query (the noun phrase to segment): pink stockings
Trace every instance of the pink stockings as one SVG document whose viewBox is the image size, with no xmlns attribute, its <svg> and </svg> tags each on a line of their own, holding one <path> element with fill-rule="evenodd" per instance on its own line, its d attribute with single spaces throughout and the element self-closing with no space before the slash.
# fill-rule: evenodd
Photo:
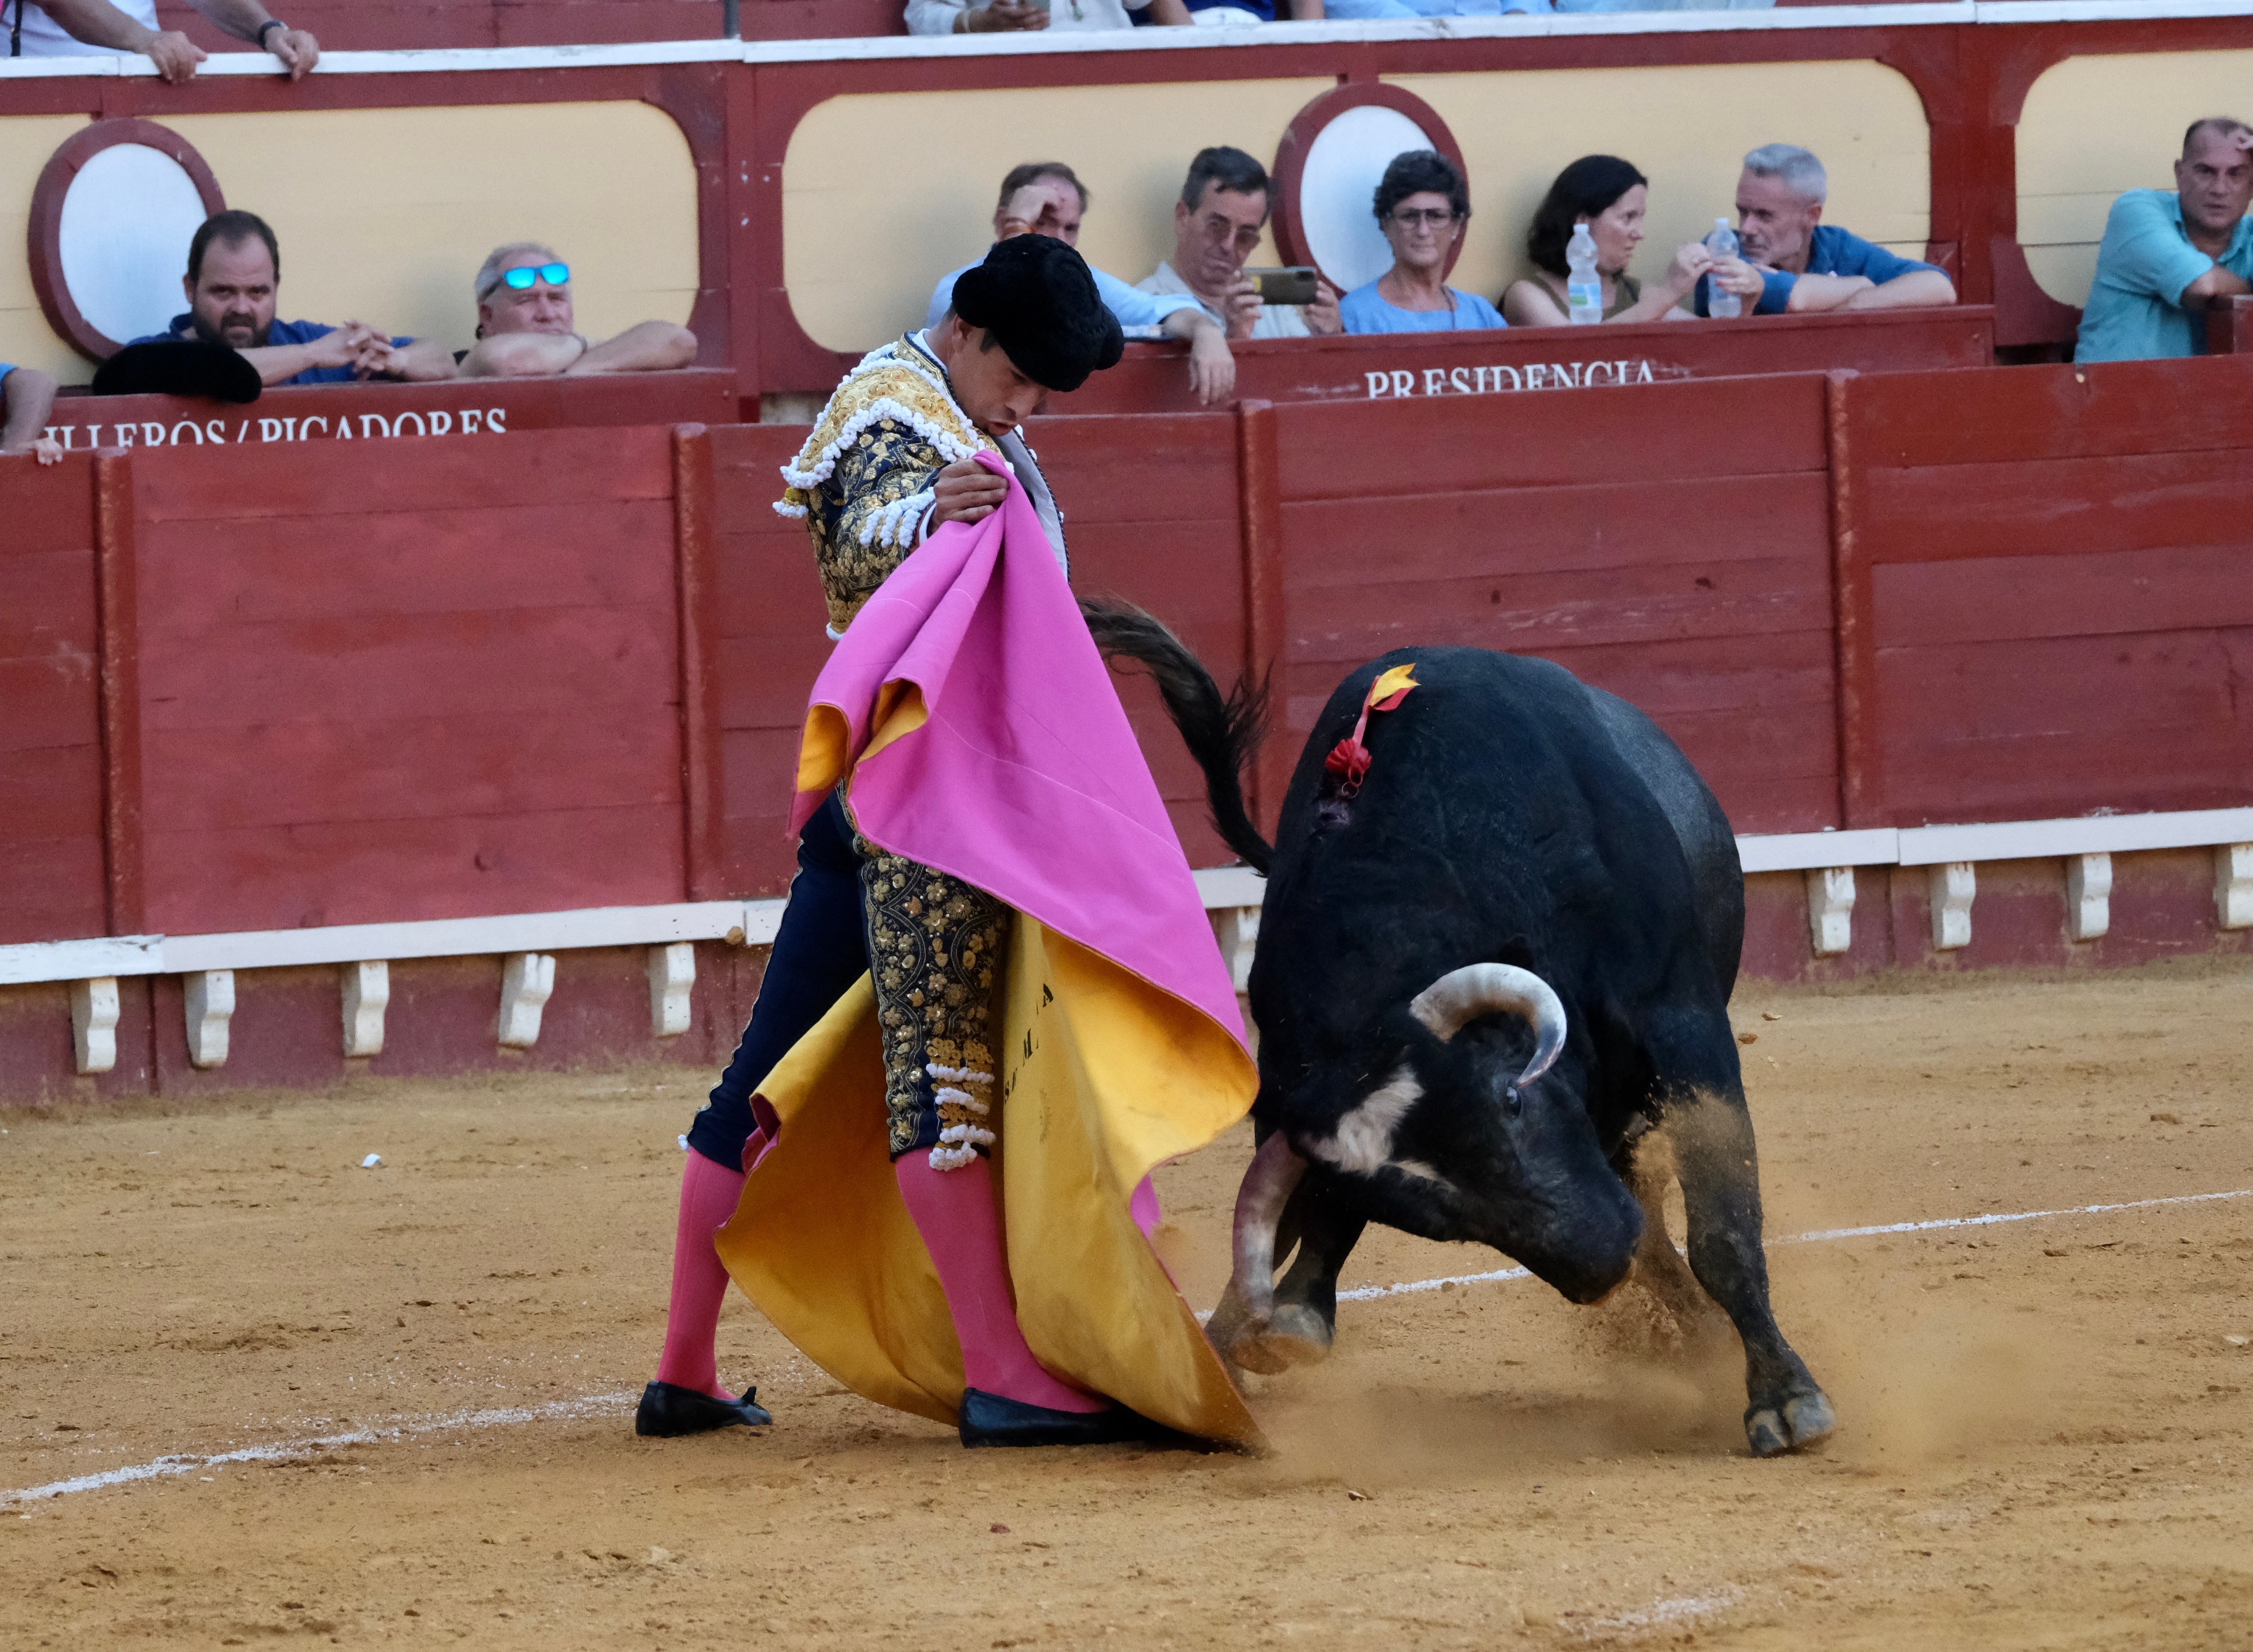
<svg viewBox="0 0 2253 1652">
<path fill-rule="evenodd" d="M 938 1268 L 964 1356 L 966 1384 L 987 1392 L 1057 1410 L 1087 1412 L 1106 1409 L 1109 1402 L 1071 1388 L 1049 1375 L 1034 1358 L 1018 1327 L 987 1161 L 982 1157 L 958 1170 L 935 1171 L 922 1151 L 897 1160 L 893 1168 L 903 1198 Z M 745 1178 L 692 1150 L 685 1155 L 667 1329 L 657 1380 L 717 1397 L 729 1397 L 719 1384 L 715 1355 L 716 1326 L 729 1279 L 712 1244 L 715 1233 L 736 1210 Z M 1146 1237 L 1160 1218 L 1155 1193 L 1147 1179 L 1134 1189 L 1130 1210 Z M 753 1135 L 745 1157 L 752 1165 L 771 1140 L 764 1130 Z"/>
<path fill-rule="evenodd" d="M 716 1325 L 729 1278 L 714 1247 L 714 1234 L 734 1214 L 745 1178 L 693 1150 L 686 1153 L 676 1237 L 667 1329 L 657 1380 L 716 1397 L 733 1398 L 719 1385 L 715 1352 Z"/>
<path fill-rule="evenodd" d="M 994 1202 L 990 1166 L 982 1155 L 958 1169 L 934 1170 L 925 1152 L 917 1149 L 899 1158 L 893 1166 L 899 1189 L 940 1276 L 964 1357 L 966 1384 L 980 1391 L 1053 1410 L 1087 1413 L 1108 1409 L 1109 1402 L 1067 1386 L 1049 1375 L 1034 1358 L 1019 1328 Z"/>
</svg>

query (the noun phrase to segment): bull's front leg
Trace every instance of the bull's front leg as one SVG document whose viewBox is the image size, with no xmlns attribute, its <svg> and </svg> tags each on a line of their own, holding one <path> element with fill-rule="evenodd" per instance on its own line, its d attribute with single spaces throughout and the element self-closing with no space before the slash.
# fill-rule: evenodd
<svg viewBox="0 0 2253 1652">
<path fill-rule="evenodd" d="M 1747 1360 L 1746 1435 L 1755 1456 L 1770 1456 L 1814 1444 L 1832 1432 L 1837 1423 L 1830 1402 L 1779 1328 L 1771 1310 L 1761 1230 L 1762 1217 L 1754 1132 L 1740 1085 L 1726 1090 L 1702 1089 L 1670 1099 L 1664 1112 L 1685 1195 L 1689 1262 L 1699 1283 L 1727 1314 L 1742 1339 Z"/>
<path fill-rule="evenodd" d="M 1699 1284 L 1726 1314 L 1740 1336 L 1747 1357 L 1747 1435 L 1754 1454 L 1767 1457 L 1811 1445 L 1832 1433 L 1837 1423 L 1831 1405 L 1776 1325 L 1769 1302 L 1756 1147 L 1742 1085 L 1737 1046 L 1722 1003 L 1680 1003 L 1653 1014 L 1643 1028 L 1665 1127 L 1685 1198 L 1689 1263 Z"/>
</svg>

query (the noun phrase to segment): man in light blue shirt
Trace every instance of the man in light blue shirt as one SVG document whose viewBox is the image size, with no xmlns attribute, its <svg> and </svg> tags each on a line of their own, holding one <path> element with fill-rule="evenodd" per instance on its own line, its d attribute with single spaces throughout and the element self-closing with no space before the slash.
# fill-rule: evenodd
<svg viewBox="0 0 2253 1652">
<path fill-rule="evenodd" d="M 1735 194 L 1742 256 L 1761 277 L 1762 287 L 1751 313 L 1764 315 L 1950 305 L 1957 294 L 1946 273 L 1930 263 L 1910 260 L 1820 220 L 1827 199 L 1827 173 L 1817 157 L 1803 148 L 1775 143 L 1747 153 Z M 1694 312 L 1706 317 L 1712 276 L 1701 277 L 1693 293 Z"/>
<path fill-rule="evenodd" d="M 1098 292 L 1128 338 L 1187 339 L 1191 387 L 1205 406 L 1225 401 L 1234 394 L 1235 367 L 1224 331 L 1210 318 L 1195 296 L 1148 294 L 1090 266 Z M 1022 164 L 1004 178 L 994 221 L 996 240 L 1027 233 L 1050 236 L 1077 248 L 1088 194 L 1069 166 L 1058 162 Z M 936 328 L 952 306 L 955 282 L 975 261 L 942 276 L 934 290 L 924 323 L 925 331 Z"/>
<path fill-rule="evenodd" d="M 2110 209 L 2090 294 L 2083 313 L 2075 359 L 2078 362 L 2184 357 L 2201 353 L 2203 310 L 2209 299 L 2253 291 L 2253 222 L 2246 215 L 2253 197 L 2253 128 L 2231 117 L 2210 117 L 2194 123 L 2186 133 L 2182 157 L 2175 163 L 2176 192 L 2138 188 L 2122 194 Z"/>
</svg>

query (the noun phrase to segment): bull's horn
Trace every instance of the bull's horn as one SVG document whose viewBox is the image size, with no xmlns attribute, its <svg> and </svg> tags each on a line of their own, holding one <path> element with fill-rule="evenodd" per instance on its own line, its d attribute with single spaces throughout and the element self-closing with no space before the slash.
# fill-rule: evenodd
<svg viewBox="0 0 2253 1652">
<path fill-rule="evenodd" d="M 1282 1129 L 1278 1129 L 1260 1146 L 1241 1186 L 1234 1212 L 1232 1241 L 1233 1273 L 1228 1291 L 1239 1301 L 1255 1324 L 1264 1323 L 1273 1312 L 1274 1259 L 1277 1229 L 1285 1205 L 1304 1174 L 1308 1164 L 1290 1146 Z"/>
<path fill-rule="evenodd" d="M 1443 975 L 1411 1001 L 1410 1013 L 1440 1041 L 1450 1041 L 1467 1022 L 1484 1014 L 1506 1011 L 1522 1015 L 1534 1029 L 1537 1042 L 1534 1054 L 1516 1082 L 1519 1087 L 1529 1084 L 1550 1069 L 1561 1051 L 1566 1036 L 1566 1014 L 1561 1000 L 1547 983 L 1531 972 L 1507 964 L 1489 962 L 1466 965 Z"/>
</svg>

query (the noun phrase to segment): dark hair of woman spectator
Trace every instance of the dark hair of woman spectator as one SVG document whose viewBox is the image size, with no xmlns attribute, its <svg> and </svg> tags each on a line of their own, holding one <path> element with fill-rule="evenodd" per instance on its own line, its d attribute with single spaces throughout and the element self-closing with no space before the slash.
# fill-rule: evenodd
<svg viewBox="0 0 2253 1652">
<path fill-rule="evenodd" d="M 1501 311 L 1510 324 L 1541 326 L 1569 324 L 1569 244 L 1578 226 L 1586 225 L 1594 246 L 1602 322 L 1640 323 L 1688 317 L 1678 309 L 1713 261 L 1701 240 L 1686 243 L 1678 250 L 1664 273 L 1655 280 L 1639 282 L 1629 270 L 1646 233 L 1649 182 L 1635 165 L 1615 156 L 1591 155 L 1574 160 L 1557 176 L 1531 221 L 1525 245 L 1534 274 L 1508 285 L 1501 297 Z"/>
<path fill-rule="evenodd" d="M 1568 275 L 1566 247 L 1578 220 L 1598 218 L 1633 188 L 1648 185 L 1648 179 L 1629 162 L 1608 155 L 1590 155 L 1573 161 L 1558 175 L 1531 220 L 1527 237 L 1528 255 L 1536 267 L 1560 277 Z"/>
<path fill-rule="evenodd" d="M 1430 192 L 1445 195 L 1460 224 L 1469 217 L 1468 192 L 1461 173 L 1449 160 L 1433 150 L 1406 151 L 1392 158 L 1376 189 L 1373 202 L 1374 215 L 1381 223 L 1389 219 L 1402 200 L 1415 193 Z"/>
</svg>

